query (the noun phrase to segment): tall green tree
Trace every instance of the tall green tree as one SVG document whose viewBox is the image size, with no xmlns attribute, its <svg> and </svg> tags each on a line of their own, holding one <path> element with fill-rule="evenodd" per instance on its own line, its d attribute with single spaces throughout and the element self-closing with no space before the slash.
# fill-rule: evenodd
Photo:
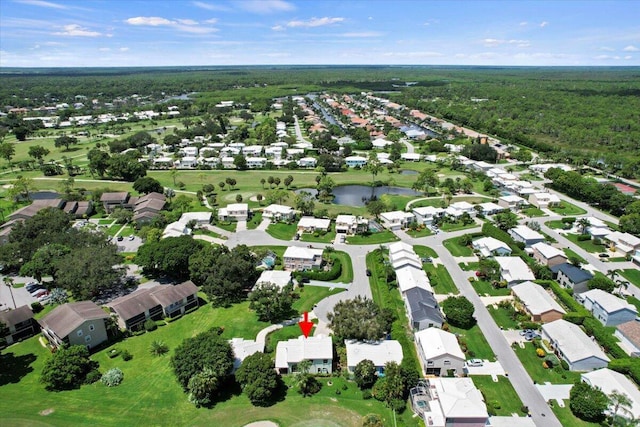
<svg viewBox="0 0 640 427">
<path fill-rule="evenodd" d="M 276 323 L 285 319 L 292 314 L 293 294 L 293 290 L 291 285 L 286 286 L 282 289 L 271 283 L 261 284 L 249 294 L 250 308 L 255 311 L 260 321 L 264 321 L 272 323 Z"/>
<path fill-rule="evenodd" d="M 86 347 L 82 346 L 72 346 L 68 348 L 61 348 L 46 360 L 41 376 L 41 381 L 48 390 L 57 391 L 79 388 L 84 381 L 88 373 L 97 367 L 97 363 L 92 362 L 89 357 L 89 353 Z"/>
<path fill-rule="evenodd" d="M 0 144 L 0 156 L 8 162 L 11 169 L 12 171 L 12 164 L 11 160 L 15 155 L 15 147 L 13 143 L 5 142 L 1 143 Z"/>
<path fill-rule="evenodd" d="M 273 402 L 278 390 L 281 386 L 281 379 L 279 374 L 275 371 L 273 362 L 270 355 L 258 352 L 245 358 L 240 367 L 235 373 L 236 379 L 241 385 L 249 400 L 256 406 L 265 406 Z"/>
<path fill-rule="evenodd" d="M 609 399 L 601 390 L 583 382 L 577 382 L 571 389 L 570 394 L 569 405 L 572 412 L 575 416 L 585 421 L 595 422 L 599 422 L 603 420 L 605 416 L 605 412 L 609 405 Z"/>
<path fill-rule="evenodd" d="M 193 239 L 191 236 L 181 236 L 177 237 L 169 237 L 156 242 L 147 242 L 139 247 L 136 257 L 137 264 L 148 274 L 161 276 L 164 275 L 172 277 L 178 280 L 185 280 L 189 278 L 189 273 L 190 257 L 197 254 L 203 250 L 206 246 L 202 241 Z"/>
<path fill-rule="evenodd" d="M 386 333 L 390 331 L 392 319 L 377 306 L 373 300 L 358 296 L 355 298 L 338 302 L 334 307 L 333 312 L 328 313 L 328 318 L 330 322 L 330 326 L 339 342 L 346 339 L 365 340 L 378 340 L 385 336 Z"/>
<path fill-rule="evenodd" d="M 443 301 L 441 305 L 447 320 L 451 325 L 465 329 L 469 329 L 474 325 L 476 321 L 473 315 L 475 310 L 472 303 L 464 296 L 457 297 L 449 297 Z"/>
<path fill-rule="evenodd" d="M 54 140 L 54 144 L 56 148 L 63 147 L 65 147 L 65 151 L 69 151 L 69 147 L 78 143 L 78 142 L 77 138 L 64 135 L 59 137 Z"/>
</svg>

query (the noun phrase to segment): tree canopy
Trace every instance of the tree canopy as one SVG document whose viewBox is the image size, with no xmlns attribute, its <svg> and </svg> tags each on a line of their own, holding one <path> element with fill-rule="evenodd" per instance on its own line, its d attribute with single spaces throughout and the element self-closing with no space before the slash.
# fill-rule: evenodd
<svg viewBox="0 0 640 427">
<path fill-rule="evenodd" d="M 258 352 L 245 358 L 240 367 L 235 374 L 236 379 L 241 385 L 248 398 L 254 405 L 259 406 L 267 405 L 272 402 L 281 383 L 280 375 L 274 370 L 274 364 L 270 355 L 260 352 Z"/>
<path fill-rule="evenodd" d="M 177 237 L 168 237 L 159 241 L 148 241 L 139 247 L 136 257 L 136 262 L 147 274 L 158 275 L 164 275 L 172 277 L 178 280 L 185 280 L 189 278 L 189 258 L 203 250 L 207 245 L 201 241 L 193 239 L 191 236 L 181 236 Z"/>
<path fill-rule="evenodd" d="M 327 315 L 330 322 L 329 326 L 334 332 L 334 334 L 339 341 L 346 339 L 365 340 L 377 340 L 383 338 L 390 330 L 393 319 L 392 315 L 386 311 L 379 308 L 373 300 L 358 296 L 351 300 L 340 301 L 334 306 L 334 310 Z"/>
<path fill-rule="evenodd" d="M 256 311 L 259 320 L 274 323 L 284 320 L 292 314 L 293 294 L 294 296 L 292 284 L 281 288 L 271 283 L 262 284 L 255 289 L 249 294 L 250 308 Z"/>
<path fill-rule="evenodd" d="M 41 376 L 41 381 L 48 390 L 53 390 L 57 391 L 78 388 L 84 382 L 86 377 L 89 372 L 97 368 L 97 363 L 90 360 L 87 348 L 83 346 L 72 346 L 68 348 L 60 348 L 46 360 Z"/>
<path fill-rule="evenodd" d="M 449 297 L 442 302 L 442 308 L 448 322 L 452 325 L 465 329 L 469 329 L 477 322 L 473 316 L 475 310 L 472 303 L 464 296 L 460 296 L 458 297 Z"/>
<path fill-rule="evenodd" d="M 609 405 L 609 399 L 601 390 L 583 382 L 578 382 L 571 388 L 570 395 L 569 405 L 573 414 L 582 420 L 594 422 L 598 422 L 604 420 L 604 413 L 607 409 Z"/>
</svg>

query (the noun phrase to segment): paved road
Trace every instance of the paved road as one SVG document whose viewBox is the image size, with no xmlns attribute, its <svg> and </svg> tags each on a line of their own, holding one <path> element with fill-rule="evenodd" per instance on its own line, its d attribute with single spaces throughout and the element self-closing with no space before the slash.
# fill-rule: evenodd
<svg viewBox="0 0 640 427">
<path fill-rule="evenodd" d="M 407 153 L 415 153 L 415 151 L 414 146 L 406 139 L 404 138 L 400 141 L 406 146 L 407 150 Z"/>
<path fill-rule="evenodd" d="M 311 144 L 311 142 L 305 139 L 302 134 L 297 116 L 294 115 L 294 125 L 296 136 L 298 142 Z"/>
</svg>

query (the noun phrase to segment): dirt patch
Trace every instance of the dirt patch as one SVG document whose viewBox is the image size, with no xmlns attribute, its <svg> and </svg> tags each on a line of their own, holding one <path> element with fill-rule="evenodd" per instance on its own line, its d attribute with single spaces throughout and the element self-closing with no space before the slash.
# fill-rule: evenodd
<svg viewBox="0 0 640 427">
<path fill-rule="evenodd" d="M 329 399 L 334 402 L 335 402 L 339 401 L 337 399 L 332 397 L 332 398 Z"/>
<path fill-rule="evenodd" d="M 53 408 L 49 408 L 44 410 L 39 413 L 42 416 L 47 416 L 53 413 L 54 411 L 54 409 Z"/>
<path fill-rule="evenodd" d="M 271 421 L 256 421 L 258 422 L 253 422 L 249 424 L 245 425 L 245 427 L 279 427 L 278 424 L 275 423 Z"/>
</svg>

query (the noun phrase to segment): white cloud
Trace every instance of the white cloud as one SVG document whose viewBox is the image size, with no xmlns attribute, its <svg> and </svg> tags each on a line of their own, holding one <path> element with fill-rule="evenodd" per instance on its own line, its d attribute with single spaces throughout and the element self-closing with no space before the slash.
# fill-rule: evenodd
<svg viewBox="0 0 640 427">
<path fill-rule="evenodd" d="M 595 59 L 602 60 L 619 60 L 620 58 L 620 56 L 614 55 L 599 55 L 595 57 Z"/>
<path fill-rule="evenodd" d="M 200 8 L 211 11 L 231 11 L 231 9 L 225 6 L 221 5 L 212 4 L 204 2 L 198 1 L 193 1 L 192 4 L 197 7 Z"/>
<path fill-rule="evenodd" d="M 103 35 L 100 33 L 95 31 L 91 31 L 85 28 L 84 28 L 77 24 L 64 25 L 63 29 L 64 31 L 52 33 L 55 35 L 61 36 L 82 37 L 97 37 Z"/>
<path fill-rule="evenodd" d="M 204 21 L 203 22 L 207 24 L 214 25 L 218 23 L 218 19 L 214 18 L 209 19 Z"/>
<path fill-rule="evenodd" d="M 371 16 L 370 16 L 366 19 L 371 20 L 375 19 Z"/>
<path fill-rule="evenodd" d="M 549 22 L 545 21 L 542 22 L 538 25 L 542 28 L 543 28 L 549 25 Z"/>
<path fill-rule="evenodd" d="M 610 47 L 602 46 L 604 47 L 600 47 L 599 50 L 602 51 L 612 52 L 616 50 Z"/>
<path fill-rule="evenodd" d="M 200 26 L 200 23 L 194 20 L 188 19 L 179 19 L 171 20 L 161 17 L 133 17 L 125 20 L 125 22 L 131 25 L 138 26 L 167 27 L 173 28 L 180 31 L 195 34 L 206 34 L 217 31 L 217 29 L 206 26 Z M 216 20 L 211 19 L 203 22 L 210 24 L 217 22 Z"/>
<path fill-rule="evenodd" d="M 332 17 L 334 18 L 329 17 L 317 18 L 314 17 L 306 21 L 296 20 L 291 21 L 287 23 L 287 27 L 303 27 L 307 28 L 323 26 L 339 23 L 344 21 L 344 18 L 340 17 Z"/>
<path fill-rule="evenodd" d="M 629 60 L 633 58 L 631 55 L 627 55 L 623 58 L 626 60 Z"/>
<path fill-rule="evenodd" d="M 439 22 L 438 20 L 434 19 L 430 19 L 428 20 L 422 25 L 426 26 L 430 26 L 431 24 L 435 24 Z"/>
<path fill-rule="evenodd" d="M 389 57 L 419 58 L 422 57 L 431 58 L 436 57 L 440 57 L 444 56 L 441 52 L 425 51 L 412 51 L 410 52 L 386 52 L 382 54 L 382 56 Z"/>
<path fill-rule="evenodd" d="M 254 13 L 262 14 L 266 14 L 280 12 L 286 12 L 295 10 L 297 8 L 291 3 L 287 2 L 283 0 L 245 0 L 237 2 L 238 6 L 246 11 Z"/>
<path fill-rule="evenodd" d="M 18 3 L 35 6 L 57 9 L 68 9 L 69 7 L 67 6 L 51 2 L 42 0 L 16 0 Z"/>
<path fill-rule="evenodd" d="M 349 32 L 341 34 L 342 37 L 359 38 L 364 38 L 379 37 L 383 35 L 383 33 L 382 32 L 372 31 L 366 31 L 364 32 Z"/>
<path fill-rule="evenodd" d="M 481 41 L 485 44 L 484 45 L 489 47 L 492 46 L 496 46 L 501 44 L 504 43 L 504 40 L 495 39 L 491 38 L 486 38 Z"/>
<path fill-rule="evenodd" d="M 106 47 L 103 47 L 98 49 L 100 52 L 106 52 L 111 51 L 111 48 Z"/>
<path fill-rule="evenodd" d="M 124 52 L 129 51 L 129 48 L 127 47 L 122 47 L 118 49 L 120 50 L 118 51 Z"/>
<path fill-rule="evenodd" d="M 281 25 L 276 25 L 270 28 L 274 31 L 283 31 L 286 29 Z"/>
<path fill-rule="evenodd" d="M 522 48 L 531 46 L 529 40 L 523 40 L 515 39 L 507 40 L 501 39 L 487 38 L 482 40 L 482 43 L 487 47 L 493 47 L 506 44 L 515 45 Z"/>
<path fill-rule="evenodd" d="M 623 51 L 628 52 L 635 52 L 640 50 L 640 49 L 633 45 L 627 45 L 623 50 Z"/>
<path fill-rule="evenodd" d="M 135 17 L 131 18 L 128 18 L 125 22 L 131 25 L 150 26 L 157 26 L 170 25 L 174 24 L 174 22 L 162 17 Z"/>
<path fill-rule="evenodd" d="M 521 26 L 527 26 L 528 24 L 528 22 L 527 21 L 523 21 L 518 24 Z"/>
</svg>

